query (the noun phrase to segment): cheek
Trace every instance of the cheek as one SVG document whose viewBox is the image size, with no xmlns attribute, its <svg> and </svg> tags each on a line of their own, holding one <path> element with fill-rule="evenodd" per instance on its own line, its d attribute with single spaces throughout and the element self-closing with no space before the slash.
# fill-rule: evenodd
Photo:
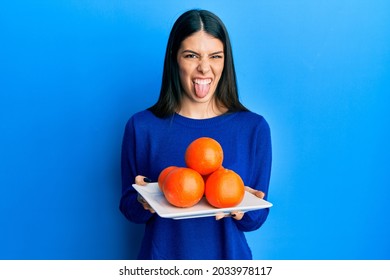
<svg viewBox="0 0 390 280">
<path fill-rule="evenodd" d="M 187 70 L 189 69 L 184 68 L 180 68 L 179 71 L 180 80 L 183 86 L 190 85 L 191 83 L 191 78 L 190 71 Z"/>
<path fill-rule="evenodd" d="M 185 71 L 185 69 L 179 69 L 179 73 L 180 83 L 182 90 L 187 93 L 191 91 L 192 82 L 191 81 L 189 77 L 190 77 L 188 73 L 188 72 Z"/>
<path fill-rule="evenodd" d="M 186 86 L 185 85 L 187 82 L 188 74 L 182 69 L 180 69 L 179 72 L 180 79 L 182 86 Z"/>
<path fill-rule="evenodd" d="M 222 74 L 224 68 L 224 64 L 223 63 L 219 65 L 215 65 L 215 69 L 214 67 L 215 71 L 214 72 L 217 77 L 220 78 Z"/>
<path fill-rule="evenodd" d="M 220 67 L 219 76 L 221 76 L 224 69 L 224 63 L 222 63 L 222 65 Z"/>
<path fill-rule="evenodd" d="M 223 67 L 220 67 L 218 70 L 218 72 L 216 74 L 218 81 L 219 81 L 222 75 L 223 69 Z"/>
</svg>

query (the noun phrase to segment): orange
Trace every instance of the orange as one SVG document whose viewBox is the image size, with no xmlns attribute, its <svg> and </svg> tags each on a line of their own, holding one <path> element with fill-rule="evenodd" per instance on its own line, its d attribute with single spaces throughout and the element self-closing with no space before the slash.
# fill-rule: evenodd
<svg viewBox="0 0 390 280">
<path fill-rule="evenodd" d="M 163 191 L 163 184 L 165 180 L 166 177 L 169 173 L 170 172 L 176 168 L 178 167 L 175 166 L 169 166 L 165 168 L 160 172 L 158 179 L 158 185 L 161 191 L 162 189 Z"/>
<path fill-rule="evenodd" d="M 205 188 L 205 196 L 208 203 L 217 208 L 222 208 L 233 207 L 237 205 L 242 201 L 244 197 L 245 191 L 244 183 L 242 179 L 237 173 L 232 170 L 226 169 L 220 169 L 210 174 L 206 181 Z"/>
<path fill-rule="evenodd" d="M 223 150 L 220 144 L 215 140 L 211 138 L 207 137 L 202 137 L 195 140 L 189 144 L 186 150 L 185 155 L 185 160 L 186 166 L 197 171 L 202 175 L 206 175 L 210 174 L 222 166 L 223 158 Z"/>
<path fill-rule="evenodd" d="M 192 169 L 184 167 L 179 167 L 174 169 L 166 176 L 163 187 L 163 192 L 166 199 L 169 203 L 175 206 L 184 208 L 193 206 L 200 201 L 204 194 L 204 182 L 202 177 L 199 173 Z"/>
<path fill-rule="evenodd" d="M 206 182 L 208 178 L 212 173 L 206 175 L 202 175 L 204 181 L 206 184 Z M 217 170 L 221 169 L 225 169 L 224 168 L 221 164 L 221 168 L 220 166 Z"/>
</svg>

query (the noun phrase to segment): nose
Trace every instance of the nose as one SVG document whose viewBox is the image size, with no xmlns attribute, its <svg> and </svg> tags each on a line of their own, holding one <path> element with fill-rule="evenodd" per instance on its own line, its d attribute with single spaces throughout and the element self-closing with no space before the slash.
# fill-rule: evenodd
<svg viewBox="0 0 390 280">
<path fill-rule="evenodd" d="M 203 59 L 201 60 L 200 61 L 198 67 L 198 71 L 204 74 L 210 71 L 210 64 L 208 60 L 207 59 Z"/>
</svg>

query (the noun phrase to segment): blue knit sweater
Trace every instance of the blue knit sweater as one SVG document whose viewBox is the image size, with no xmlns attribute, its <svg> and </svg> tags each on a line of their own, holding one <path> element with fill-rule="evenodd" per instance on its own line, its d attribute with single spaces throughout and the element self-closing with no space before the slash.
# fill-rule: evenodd
<svg viewBox="0 0 390 280">
<path fill-rule="evenodd" d="M 143 175 L 156 182 L 161 169 L 171 165 L 185 166 L 184 157 L 186 148 L 193 140 L 204 136 L 213 138 L 221 144 L 224 152 L 223 167 L 236 171 L 242 178 L 245 185 L 263 191 L 267 196 L 271 169 L 271 143 L 269 126 L 263 117 L 252 112 L 229 113 L 212 118 L 199 120 L 187 118 L 177 114 L 167 118 L 159 118 L 149 111 L 145 110 L 132 116 L 126 125 L 122 148 L 122 197 L 120 203 L 120 209 L 127 219 L 135 223 L 145 223 L 145 232 L 138 258 L 147 259 L 252 259 L 252 254 L 243 232 L 257 230 L 265 221 L 269 212 L 269 208 L 246 212 L 242 220 L 226 218 L 217 221 L 214 217 L 209 217 L 178 220 L 162 218 L 143 209 L 142 205 L 137 200 L 137 194 L 132 186 L 136 175 Z"/>
</svg>

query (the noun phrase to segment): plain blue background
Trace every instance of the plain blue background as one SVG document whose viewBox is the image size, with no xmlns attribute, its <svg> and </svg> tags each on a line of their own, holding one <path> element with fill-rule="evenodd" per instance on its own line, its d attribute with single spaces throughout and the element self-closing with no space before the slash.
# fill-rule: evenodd
<svg viewBox="0 0 390 280">
<path fill-rule="evenodd" d="M 159 93 L 163 60 L 168 34 L 173 23 L 180 14 L 190 8 L 206 8 L 218 14 L 225 23 L 231 36 L 241 98 L 244 104 L 267 119 L 272 129 L 274 157 L 269 199 L 274 204 L 268 220 L 261 229 L 247 234 L 255 259 L 390 259 L 389 187 L 390 100 L 390 2 L 386 0 L 268 1 L 158 1 L 92 0 L 22 1 L 14 0 L 0 5 L 0 259 L 133 259 L 138 251 L 143 226 L 128 223 L 118 210 L 120 195 L 120 146 L 125 123 L 132 114 L 153 104 Z"/>
</svg>

